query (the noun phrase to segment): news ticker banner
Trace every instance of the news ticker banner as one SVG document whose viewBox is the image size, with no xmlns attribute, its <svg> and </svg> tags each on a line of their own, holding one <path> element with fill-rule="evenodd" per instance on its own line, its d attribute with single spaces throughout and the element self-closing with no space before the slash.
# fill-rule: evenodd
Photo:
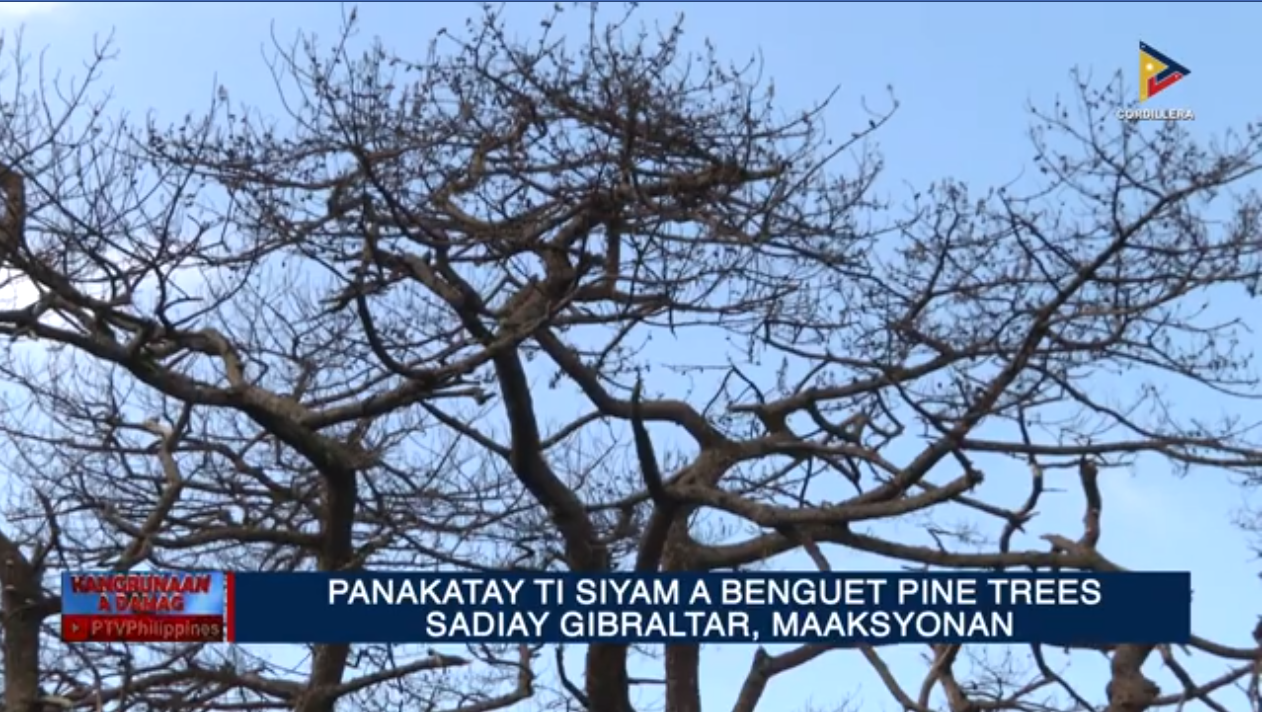
<svg viewBox="0 0 1262 712">
<path fill-rule="evenodd" d="M 65 642 L 222 642 L 227 638 L 226 624 L 230 619 L 231 575 L 220 572 L 144 572 L 128 573 L 87 571 L 62 573 L 62 596 L 61 635 Z"/>
<path fill-rule="evenodd" d="M 1127 643 L 1185 643 L 1190 637 L 1191 582 L 1189 573 L 744 573 L 653 575 L 351 573 L 139 573 L 81 572 L 63 574 L 62 636 L 67 641 L 295 643 L 780 643 L 880 644 L 989 642 L 1100 645 Z"/>
</svg>

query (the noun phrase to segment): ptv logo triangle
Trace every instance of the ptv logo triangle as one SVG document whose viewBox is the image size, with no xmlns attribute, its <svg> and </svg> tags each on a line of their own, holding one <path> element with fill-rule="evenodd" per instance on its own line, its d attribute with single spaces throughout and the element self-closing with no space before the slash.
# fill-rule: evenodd
<svg viewBox="0 0 1262 712">
<path fill-rule="evenodd" d="M 1172 86 L 1190 74 L 1190 70 L 1170 57 L 1144 42 L 1140 42 L 1140 102 L 1146 101 Z"/>
</svg>

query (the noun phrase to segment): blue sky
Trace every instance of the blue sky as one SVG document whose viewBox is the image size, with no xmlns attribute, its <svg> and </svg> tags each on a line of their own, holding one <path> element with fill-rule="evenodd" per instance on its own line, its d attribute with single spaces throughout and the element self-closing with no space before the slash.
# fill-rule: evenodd
<svg viewBox="0 0 1262 712">
<path fill-rule="evenodd" d="M 1139 41 L 1145 41 L 1189 67 L 1192 75 L 1151 102 L 1157 107 L 1194 109 L 1197 119 L 1189 128 L 1201 137 L 1257 118 L 1256 75 L 1249 50 L 1262 23 L 1262 7 L 1252 3 L 1164 3 L 1157 7 L 1115 3 L 1034 4 L 644 3 L 645 19 L 686 13 L 691 38 L 712 37 L 723 55 L 739 60 L 761 50 L 783 107 L 803 106 L 837 86 L 840 91 L 827 120 L 839 133 L 867 123 L 860 100 L 882 105 L 891 84 L 902 106 L 877 140 L 887 162 L 887 191 L 951 176 L 981 187 L 1012 181 L 1030 167 L 1026 107 L 1073 94 L 1069 70 L 1076 66 L 1102 79 L 1120 69 L 1135 88 Z M 286 39 L 302 28 L 332 38 L 343 12 L 335 3 L 0 3 L 0 25 L 7 33 L 25 23 L 28 50 L 47 48 L 46 65 L 74 73 L 91 51 L 93 38 L 113 31 L 119 54 L 105 77 L 115 92 L 115 106 L 140 114 L 151 108 L 170 121 L 206 107 L 218 82 L 231 88 L 234 100 L 275 108 L 264 60 L 273 21 L 278 36 Z M 1171 477 L 1159 463 L 1147 463 L 1143 471 L 1109 473 L 1102 482 L 1108 508 L 1102 546 L 1114 560 L 1134 569 L 1191 570 L 1196 591 L 1192 621 L 1199 634 L 1236 646 L 1246 646 L 1256 610 L 1241 602 L 1257 599 L 1259 585 L 1247 540 L 1231 523 L 1247 499 L 1219 472 L 1194 472 L 1184 480 Z M 863 697 L 866 710 L 898 710 L 860 658 L 846 652 L 776 679 L 770 687 L 765 709 L 775 712 L 803 709 L 809 701 L 825 709 L 853 693 Z M 422 54 L 429 38 L 439 27 L 456 25 L 477 8 L 470 3 L 362 4 L 364 36 L 376 35 L 398 52 Z M 703 682 L 707 709 L 729 708 L 737 689 L 731 677 L 747 667 L 751 649 L 729 648 L 706 652 Z M 1081 505 L 1066 494 L 1045 504 L 1031 534 L 1077 531 Z M 996 497 L 1020 500 L 1026 473 L 1010 464 L 990 475 Z M 1101 657 L 1075 659 L 1074 674 L 1094 696 L 1101 694 L 1106 664 Z M 920 650 L 903 650 L 888 656 L 905 685 L 919 686 Z M 529 18 L 551 3 L 520 3 L 521 33 L 534 31 Z M 1212 413 L 1226 405 L 1189 392 L 1186 407 Z M 873 568 L 873 562 L 843 555 L 836 565 L 844 569 Z M 1209 676 L 1224 669 L 1213 662 L 1189 667 Z M 568 404 L 557 399 L 558 419 Z"/>
</svg>

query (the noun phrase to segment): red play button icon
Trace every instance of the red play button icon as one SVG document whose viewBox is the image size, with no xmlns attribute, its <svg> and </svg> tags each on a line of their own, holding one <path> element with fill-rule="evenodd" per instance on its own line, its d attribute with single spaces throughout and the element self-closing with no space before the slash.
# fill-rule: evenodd
<svg viewBox="0 0 1262 712">
<path fill-rule="evenodd" d="M 87 640 L 89 635 L 89 625 L 84 616 L 72 615 L 63 615 L 61 618 L 61 636 L 63 641 L 68 642 L 82 642 Z"/>
</svg>

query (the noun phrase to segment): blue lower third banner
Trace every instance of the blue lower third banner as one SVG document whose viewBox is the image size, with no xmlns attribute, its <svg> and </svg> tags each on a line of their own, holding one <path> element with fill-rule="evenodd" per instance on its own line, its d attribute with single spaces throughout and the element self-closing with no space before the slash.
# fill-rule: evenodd
<svg viewBox="0 0 1262 712">
<path fill-rule="evenodd" d="M 230 573 L 229 639 L 244 643 L 424 642 L 433 643 L 688 643 L 692 642 L 873 644 L 993 642 L 1098 645 L 1129 643 L 1183 643 L 1190 638 L 1191 575 L 1184 573 L 1030 573 L 1026 574 L 850 573 L 523 575 L 378 573 Z"/>
</svg>

